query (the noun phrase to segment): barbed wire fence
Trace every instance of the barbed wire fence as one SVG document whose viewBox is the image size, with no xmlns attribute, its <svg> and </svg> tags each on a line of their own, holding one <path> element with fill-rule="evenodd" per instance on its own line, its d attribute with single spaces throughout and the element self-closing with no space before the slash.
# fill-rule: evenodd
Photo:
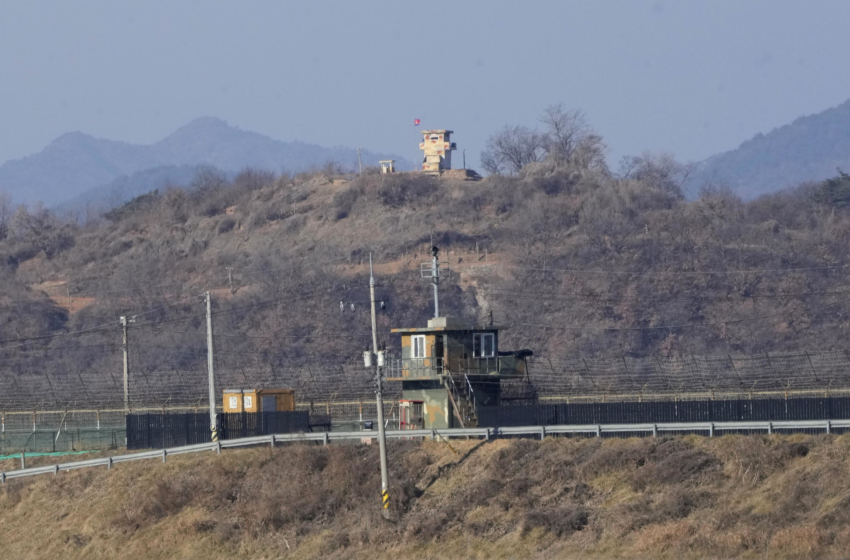
<svg viewBox="0 0 850 560">
<path fill-rule="evenodd" d="M 791 396 L 829 396 L 850 392 L 850 353 L 843 351 L 807 352 L 753 356 L 696 356 L 631 358 L 582 358 L 555 361 L 537 357 L 529 360 L 527 378 L 521 381 L 502 381 L 503 395 L 507 401 L 532 387 L 534 395 L 524 397 L 553 402 L 665 400 L 669 399 L 784 398 Z M 123 425 L 123 387 L 121 371 L 87 372 L 72 374 L 41 373 L 19 374 L 0 373 L 0 413 L 4 430 L 70 427 L 101 427 Z M 215 374 L 218 391 L 233 388 L 287 387 L 295 390 L 299 408 L 346 421 L 374 414 L 374 381 L 370 372 L 357 363 L 278 368 L 262 364 L 262 357 L 227 356 Z M 199 411 L 208 409 L 205 368 L 134 370 L 130 379 L 130 411 Z M 389 395 L 400 394 L 400 382 L 387 382 L 385 389 Z"/>
<path fill-rule="evenodd" d="M 535 402 L 630 401 L 674 399 L 785 398 L 796 396 L 826 396 L 850 393 L 850 352 L 830 351 L 735 356 L 727 355 L 662 357 L 576 358 L 552 360 L 538 356 L 529 360 L 526 379 L 501 382 L 503 404 Z M 34 354 L 11 371 L 0 371 L 0 431 L 4 434 L 49 432 L 55 446 L 63 434 L 75 430 L 111 431 L 113 443 L 124 426 L 123 378 L 116 323 L 79 331 L 4 341 L 1 349 Z M 216 387 L 219 400 L 224 389 L 285 387 L 295 389 L 297 408 L 330 417 L 336 422 L 350 422 L 376 417 L 373 375 L 348 357 L 334 356 L 332 352 L 309 350 L 297 357 L 299 365 L 291 367 L 284 342 L 313 337 L 313 344 L 325 337 L 369 338 L 365 323 L 340 332 L 323 332 L 308 327 L 295 332 L 269 329 L 266 337 L 239 333 L 240 322 L 229 318 L 263 309 L 277 308 L 295 301 L 337 306 L 349 313 L 363 302 L 354 298 L 356 282 L 231 306 L 214 311 L 226 329 L 216 329 Z M 132 340 L 129 400 L 130 412 L 200 412 L 208 409 L 205 335 L 200 328 L 201 315 L 190 307 L 200 291 L 176 284 L 149 287 L 151 293 L 162 291 L 161 305 L 148 297 L 137 303 L 144 324 L 134 326 L 133 333 L 145 331 L 149 334 Z M 517 327 L 557 333 L 569 330 L 620 331 L 703 328 L 788 315 L 790 310 L 704 323 L 647 327 L 632 327 L 515 323 Z M 504 289 L 512 300 L 530 298 L 559 301 L 580 298 L 599 299 L 599 295 L 543 293 Z M 98 336 L 97 345 L 35 347 L 48 338 Z M 401 383 L 386 383 L 385 417 L 393 419 Z M 760 295 L 764 298 L 843 296 L 850 292 L 840 291 Z M 845 299 L 805 307 L 811 311 L 836 306 L 850 301 Z M 798 269 L 802 271 L 845 270 L 848 265 Z M 675 274 L 721 274 L 754 272 L 744 271 L 676 272 Z M 547 272 L 601 274 L 606 271 L 551 270 Z M 94 293 L 79 292 L 76 297 L 104 297 L 105 291 Z M 47 367 L 42 358 L 49 354 L 57 356 Z M 85 356 L 100 346 L 99 358 Z M 124 298 L 133 290 L 113 290 Z M 74 295 L 67 289 L 69 310 Z"/>
</svg>

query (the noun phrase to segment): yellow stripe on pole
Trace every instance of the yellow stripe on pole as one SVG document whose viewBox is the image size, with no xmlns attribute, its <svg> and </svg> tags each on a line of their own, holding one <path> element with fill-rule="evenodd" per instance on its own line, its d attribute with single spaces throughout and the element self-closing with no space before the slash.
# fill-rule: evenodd
<svg viewBox="0 0 850 560">
<path fill-rule="evenodd" d="M 383 507 L 384 509 L 388 509 L 389 503 L 389 496 L 388 491 L 383 491 L 382 495 L 383 499 Z"/>
</svg>

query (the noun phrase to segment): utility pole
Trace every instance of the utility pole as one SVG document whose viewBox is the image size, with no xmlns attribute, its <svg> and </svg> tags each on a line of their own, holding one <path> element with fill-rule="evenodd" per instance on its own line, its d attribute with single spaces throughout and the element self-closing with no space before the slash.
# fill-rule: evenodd
<svg viewBox="0 0 850 560">
<path fill-rule="evenodd" d="M 362 176 L 362 165 L 361 152 L 361 148 L 358 147 L 357 151 L 358 155 L 359 173 L 360 176 Z"/>
<path fill-rule="evenodd" d="M 431 276 L 433 285 L 434 299 L 434 317 L 436 318 L 440 317 L 439 308 L 438 292 L 439 280 L 439 269 L 438 254 L 439 250 L 437 246 L 432 245 L 431 249 L 432 255 L 432 263 Z"/>
<path fill-rule="evenodd" d="M 121 316 L 119 321 L 122 326 L 123 334 L 123 399 L 125 416 L 130 414 L 129 389 L 129 379 L 128 356 L 128 320 L 126 316 Z"/>
<path fill-rule="evenodd" d="M 378 357 L 378 347 L 376 313 L 375 300 L 375 287 L 376 283 L 373 274 L 371 253 L 370 255 L 370 290 L 371 312 L 372 336 L 373 346 L 372 350 L 375 357 L 376 392 L 377 410 L 378 433 L 380 457 L 380 462 L 382 489 L 382 494 L 383 516 L 388 519 L 389 513 L 388 473 L 387 462 L 385 428 L 384 423 L 382 389 L 381 372 L 381 361 Z"/>
<path fill-rule="evenodd" d="M 231 267 L 225 267 L 228 272 L 228 276 L 229 284 L 231 295 L 235 295 L 235 291 L 233 285 L 232 272 L 233 268 Z"/>
<path fill-rule="evenodd" d="M 462 149 L 463 159 L 463 169 L 466 170 L 465 152 L 465 148 L 463 151 Z"/>
<path fill-rule="evenodd" d="M 207 341 L 208 375 L 209 401 L 210 426 L 213 442 L 218 441 L 218 437 L 216 411 L 216 397 L 215 392 L 214 369 L 213 332 L 212 326 L 211 305 L 211 299 L 210 292 L 205 292 L 204 296 L 206 307 Z"/>
</svg>

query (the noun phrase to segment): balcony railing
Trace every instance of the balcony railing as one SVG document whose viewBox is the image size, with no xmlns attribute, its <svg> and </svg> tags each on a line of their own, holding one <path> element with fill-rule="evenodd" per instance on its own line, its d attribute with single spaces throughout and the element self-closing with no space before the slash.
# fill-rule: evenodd
<svg viewBox="0 0 850 560">
<path fill-rule="evenodd" d="M 514 376 L 525 376 L 525 365 L 523 360 L 514 356 L 493 356 L 489 357 L 457 358 L 446 361 L 442 358 L 416 358 L 394 359 L 388 360 L 386 371 L 386 376 L 390 378 L 413 379 L 436 378 L 446 374 L 470 376 L 489 375 Z"/>
<path fill-rule="evenodd" d="M 418 358 L 396 359 L 388 360 L 386 374 L 387 377 L 394 378 L 435 378 L 440 376 L 444 373 L 443 358 L 430 358 Z"/>
</svg>

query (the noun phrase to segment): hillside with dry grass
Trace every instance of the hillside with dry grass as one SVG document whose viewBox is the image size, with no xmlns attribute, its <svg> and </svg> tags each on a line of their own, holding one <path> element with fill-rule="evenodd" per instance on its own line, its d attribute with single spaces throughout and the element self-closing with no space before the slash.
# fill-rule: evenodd
<svg viewBox="0 0 850 560">
<path fill-rule="evenodd" d="M 0 272 L 5 288 L 0 313 L 5 375 L 44 373 L 74 380 L 83 375 L 107 377 L 121 370 L 119 315 L 137 316 L 131 327 L 133 382 L 158 387 L 163 377 L 206 370 L 204 320 L 199 294 L 212 291 L 218 341 L 218 371 L 277 380 L 284 370 L 352 363 L 369 342 L 368 260 L 371 253 L 379 283 L 379 339 L 397 351 L 391 327 L 423 325 L 431 313 L 431 285 L 420 277 L 419 264 L 428 261 L 432 239 L 452 275 L 441 285 L 442 312 L 475 323 L 492 319 L 504 327 L 503 348 L 531 348 L 541 360 L 595 357 L 760 354 L 771 352 L 846 350 L 849 333 L 846 278 L 850 254 L 850 215 L 840 189 L 807 186 L 745 202 L 723 189 L 707 190 L 696 202 L 683 200 L 676 162 L 649 156 L 635 159 L 620 173 L 570 160 L 547 159 L 526 165 L 518 174 L 475 181 L 442 180 L 416 173 L 383 175 L 369 169 L 361 178 L 334 167 L 299 175 L 278 175 L 247 170 L 232 179 L 207 169 L 188 185 L 142 196 L 100 217 L 85 222 L 64 220 L 42 208 L 19 209 L 0 225 Z M 327 395 L 349 391 L 336 380 Z"/>
<path fill-rule="evenodd" d="M 390 444 L 391 492 L 395 523 L 384 522 L 379 515 L 377 448 L 357 445 L 308 446 L 228 451 L 219 456 L 177 456 L 163 464 L 156 461 L 120 464 L 114 470 L 85 470 L 8 482 L 0 491 L 0 538 L 4 557 L 25 560 L 40 558 L 207 558 L 399 558 L 844 558 L 850 545 L 850 438 L 846 436 L 731 436 L 695 438 L 501 440 L 496 442 L 398 443 Z"/>
</svg>

